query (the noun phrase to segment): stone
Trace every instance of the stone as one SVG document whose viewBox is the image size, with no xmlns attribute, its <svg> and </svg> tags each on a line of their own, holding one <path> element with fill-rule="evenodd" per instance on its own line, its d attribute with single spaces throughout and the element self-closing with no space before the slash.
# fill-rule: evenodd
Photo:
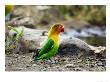
<svg viewBox="0 0 110 82">
<path fill-rule="evenodd" d="M 90 54 L 94 55 L 94 53 L 98 53 L 102 54 L 105 53 L 105 47 L 95 47 L 88 44 L 82 40 L 74 37 L 69 36 L 61 35 L 60 46 L 58 51 L 58 55 L 65 55 L 63 54 L 71 55 L 81 55 L 79 56 L 84 55 L 92 55 Z M 16 51 L 19 51 L 24 52 L 34 50 L 36 51 L 41 48 L 41 42 L 42 44 L 47 37 L 47 33 L 46 35 L 44 34 L 48 32 L 46 31 L 48 30 L 40 30 L 27 28 L 23 26 L 22 26 L 17 28 L 15 28 L 19 31 L 23 30 L 23 34 L 22 39 L 21 37 L 18 47 L 19 45 L 19 49 Z M 9 32 L 9 36 L 13 36 L 17 33 L 15 31 L 11 30 Z"/>
<path fill-rule="evenodd" d="M 74 68 L 73 64 L 67 64 L 66 63 L 65 68 Z"/>
<path fill-rule="evenodd" d="M 36 67 L 37 65 L 38 64 L 33 64 L 32 67 Z"/>
</svg>

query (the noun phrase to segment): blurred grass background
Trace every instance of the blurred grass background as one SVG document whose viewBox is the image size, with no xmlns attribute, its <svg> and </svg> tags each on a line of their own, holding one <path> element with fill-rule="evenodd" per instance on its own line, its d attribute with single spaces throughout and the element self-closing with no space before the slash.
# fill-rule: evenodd
<svg viewBox="0 0 110 82">
<path fill-rule="evenodd" d="M 34 22 L 38 22 L 39 20 L 45 24 L 48 24 L 51 20 L 51 22 L 54 21 L 61 21 L 73 19 L 78 20 L 82 20 L 94 25 L 105 26 L 106 24 L 106 6 L 104 5 L 58 5 L 42 6 L 26 6 L 16 5 L 14 9 L 13 16 L 11 17 L 15 17 L 19 15 L 23 16 L 27 16 L 34 17 L 32 18 L 36 21 Z"/>
<path fill-rule="evenodd" d="M 105 25 L 106 24 L 105 20 L 106 22 L 106 6 L 102 5 L 104 6 L 100 5 L 96 6 L 95 4 L 94 6 L 92 5 L 93 6 L 87 5 L 82 5 L 78 6 L 79 5 L 75 6 L 55 6 L 56 10 L 57 8 L 59 12 L 60 10 L 60 17 L 61 15 L 64 19 L 66 16 L 73 18 L 86 21 L 92 24 L 101 25 Z"/>
</svg>

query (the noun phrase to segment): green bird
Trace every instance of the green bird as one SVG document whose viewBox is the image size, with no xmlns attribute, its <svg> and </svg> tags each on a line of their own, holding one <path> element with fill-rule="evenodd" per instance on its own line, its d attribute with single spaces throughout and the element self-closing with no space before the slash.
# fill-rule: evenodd
<svg viewBox="0 0 110 82">
<path fill-rule="evenodd" d="M 46 41 L 45 42 L 42 46 L 40 50 L 38 52 L 33 58 L 34 58 L 34 61 L 40 60 L 43 59 L 41 60 L 46 60 L 54 56 L 55 56 L 56 52 L 57 53 L 59 46 L 59 36 L 61 32 L 64 32 L 64 26 L 61 24 L 54 24 L 50 29 L 49 33 L 48 31 L 48 36 Z"/>
<path fill-rule="evenodd" d="M 14 5 L 5 5 L 5 16 L 6 16 L 12 12 L 14 8 Z"/>
</svg>

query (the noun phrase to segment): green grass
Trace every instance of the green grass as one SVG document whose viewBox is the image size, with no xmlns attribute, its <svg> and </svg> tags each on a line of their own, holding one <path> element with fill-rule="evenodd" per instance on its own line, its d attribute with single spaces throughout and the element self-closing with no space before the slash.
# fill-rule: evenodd
<svg viewBox="0 0 110 82">
<path fill-rule="evenodd" d="M 5 50 L 6 54 L 10 54 L 18 47 L 19 43 L 20 40 L 23 35 L 23 28 L 22 31 L 19 32 L 16 28 L 10 26 L 8 27 L 12 29 L 10 30 L 12 30 L 17 34 L 12 36 L 7 36 L 5 42 Z"/>
</svg>

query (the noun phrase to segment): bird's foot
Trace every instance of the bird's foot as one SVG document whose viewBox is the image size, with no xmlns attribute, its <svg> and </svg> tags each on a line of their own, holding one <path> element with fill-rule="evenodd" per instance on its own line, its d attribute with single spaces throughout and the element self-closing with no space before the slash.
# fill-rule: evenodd
<svg viewBox="0 0 110 82">
<path fill-rule="evenodd" d="M 60 59 L 60 56 L 55 56 L 57 57 L 53 57 L 47 61 L 50 62 L 48 63 L 54 64 L 58 63 Z"/>
<path fill-rule="evenodd" d="M 46 64 L 45 60 L 40 60 L 39 63 L 42 64 Z"/>
</svg>

